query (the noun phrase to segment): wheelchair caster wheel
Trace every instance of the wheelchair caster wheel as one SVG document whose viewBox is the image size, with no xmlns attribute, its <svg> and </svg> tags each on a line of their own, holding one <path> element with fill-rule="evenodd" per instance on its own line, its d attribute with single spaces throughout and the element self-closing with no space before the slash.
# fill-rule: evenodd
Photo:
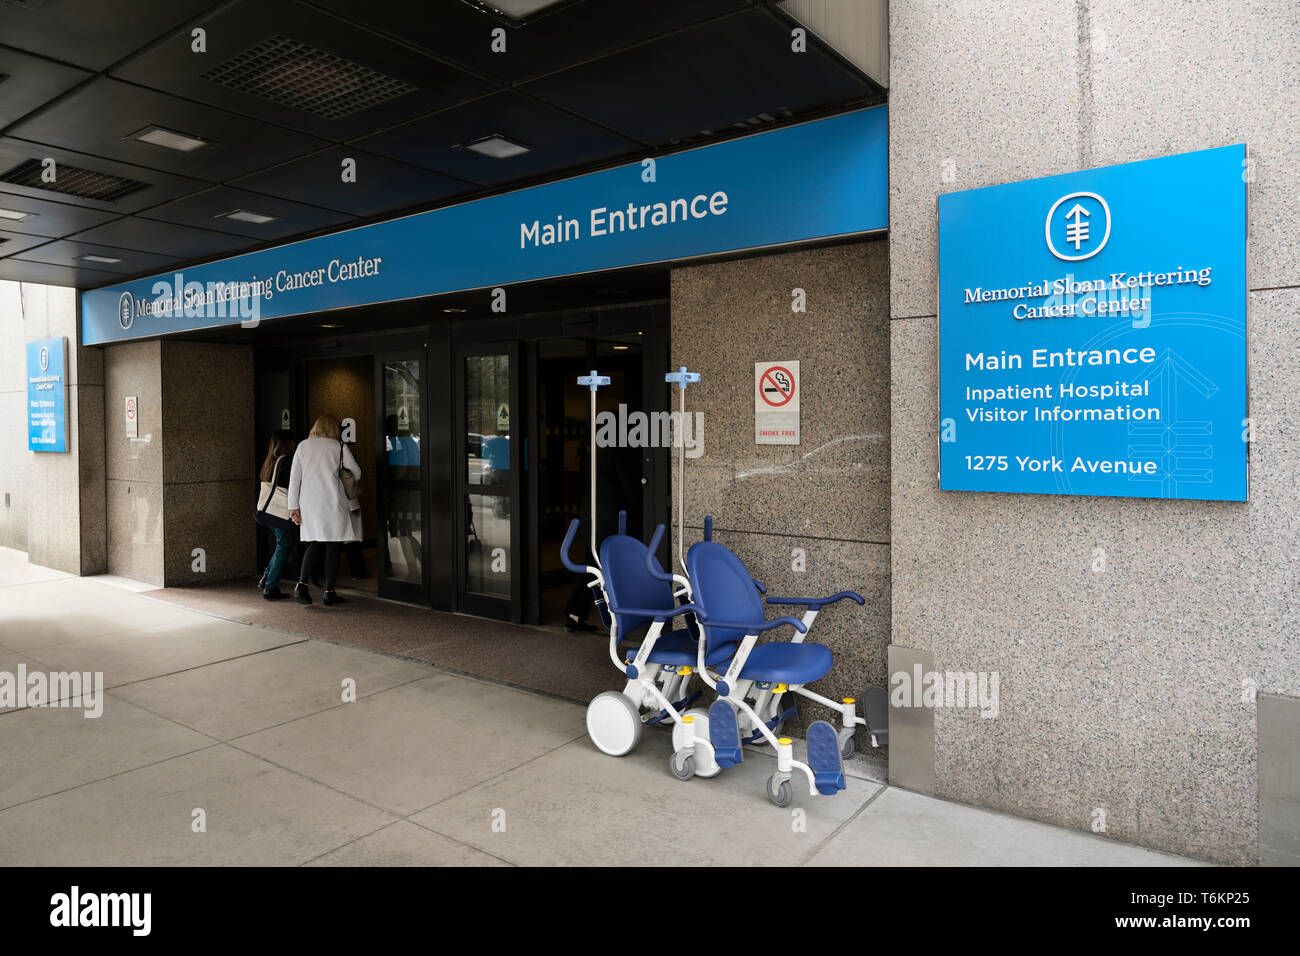
<svg viewBox="0 0 1300 956">
<path fill-rule="evenodd" d="M 643 727 L 637 707 L 622 692 L 606 691 L 594 697 L 587 708 L 586 719 L 588 734 L 593 743 L 603 752 L 612 756 L 623 756 L 635 748 L 641 737 Z"/>
<path fill-rule="evenodd" d="M 790 805 L 792 798 L 792 794 L 789 780 L 779 780 L 775 774 L 767 780 L 766 788 L 768 797 L 775 806 L 783 808 Z"/>
<path fill-rule="evenodd" d="M 685 781 L 689 780 L 695 775 L 694 762 L 694 753 L 678 751 L 670 755 L 670 768 L 673 774 L 678 780 Z"/>
<path fill-rule="evenodd" d="M 695 776 L 703 778 L 715 777 L 721 770 L 714 758 L 714 750 L 709 738 L 708 710 L 701 708 L 692 708 L 683 715 L 695 718 L 695 729 L 694 760 Z M 680 751 L 685 749 L 685 732 L 683 726 L 679 723 L 674 725 L 672 733 L 672 743 L 675 750 Z"/>
<path fill-rule="evenodd" d="M 838 740 L 842 759 L 847 759 L 855 753 L 854 728 L 841 728 L 838 733 Z"/>
</svg>

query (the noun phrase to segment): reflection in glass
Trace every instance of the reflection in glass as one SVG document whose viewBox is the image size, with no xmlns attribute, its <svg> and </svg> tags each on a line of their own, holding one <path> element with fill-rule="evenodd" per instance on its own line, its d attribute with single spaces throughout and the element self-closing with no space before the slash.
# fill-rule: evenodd
<svg viewBox="0 0 1300 956">
<path fill-rule="evenodd" d="M 420 367 L 419 360 L 385 361 L 383 368 L 384 437 L 385 445 L 384 464 L 387 493 L 385 497 L 384 534 L 380 550 L 383 558 L 383 573 L 386 579 L 420 585 L 422 581 L 422 520 Z"/>
<path fill-rule="evenodd" d="M 467 521 L 466 566 L 467 570 L 466 585 L 468 592 L 508 598 L 511 593 L 511 579 L 510 548 L 511 526 L 507 499 L 499 495 L 473 493 L 466 495 Z"/>
<path fill-rule="evenodd" d="M 384 376 L 385 464 L 389 471 L 389 477 L 398 480 L 418 481 L 420 476 L 420 399 L 419 362 L 415 360 L 384 363 Z"/>
<path fill-rule="evenodd" d="M 422 581 L 422 558 L 421 495 L 419 489 L 392 489 L 386 497 L 385 527 L 386 539 L 386 551 L 384 555 L 384 576 L 391 580 L 413 583 L 419 585 Z"/>
<path fill-rule="evenodd" d="M 472 486 L 503 486 L 509 483 L 511 422 L 509 405 L 510 383 L 509 357 L 504 355 L 467 356 L 465 370 L 467 483 Z"/>
</svg>

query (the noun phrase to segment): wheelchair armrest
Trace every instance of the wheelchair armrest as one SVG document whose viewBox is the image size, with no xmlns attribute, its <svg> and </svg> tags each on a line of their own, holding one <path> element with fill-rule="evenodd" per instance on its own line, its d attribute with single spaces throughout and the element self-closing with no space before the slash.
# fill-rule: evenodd
<svg viewBox="0 0 1300 956">
<path fill-rule="evenodd" d="M 767 603 L 773 605 L 805 606 L 814 611 L 820 610 L 824 606 L 835 603 L 846 598 L 853 600 L 860 605 L 864 605 L 865 601 L 861 595 L 853 591 L 841 591 L 836 594 L 823 598 L 779 597 L 767 597 Z"/>
<path fill-rule="evenodd" d="M 611 608 L 612 613 L 626 616 L 651 618 L 659 622 L 663 622 L 687 612 L 693 612 L 698 613 L 698 607 L 693 604 L 683 604 L 671 609 L 643 609 L 623 607 Z"/>
<path fill-rule="evenodd" d="M 560 554 L 561 560 L 564 566 L 573 573 L 582 574 L 586 573 L 590 570 L 587 566 L 575 564 L 570 558 L 570 549 L 576 537 L 580 521 L 576 518 L 571 521 L 561 547 Z"/>
<path fill-rule="evenodd" d="M 800 633 L 807 633 L 807 627 L 801 620 L 788 616 L 784 616 L 761 622 L 731 622 L 707 618 L 698 618 L 704 627 L 716 627 L 743 631 L 747 634 L 759 634 L 786 625 L 791 626 Z"/>
<path fill-rule="evenodd" d="M 645 565 L 648 573 L 657 580 L 675 584 L 675 579 L 673 574 L 656 567 L 656 555 L 666 527 L 662 524 L 658 524 L 647 547 L 645 558 Z"/>
</svg>

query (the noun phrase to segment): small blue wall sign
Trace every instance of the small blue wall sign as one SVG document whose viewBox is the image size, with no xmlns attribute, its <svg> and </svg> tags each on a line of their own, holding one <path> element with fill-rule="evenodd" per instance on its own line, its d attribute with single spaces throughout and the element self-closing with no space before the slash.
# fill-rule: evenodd
<svg viewBox="0 0 1300 956">
<path fill-rule="evenodd" d="M 939 196 L 939 415 L 940 489 L 1237 501 L 1247 500 L 1248 435 L 1245 145 L 1236 145 Z"/>
<path fill-rule="evenodd" d="M 27 343 L 27 395 L 28 447 L 30 451 L 47 452 L 67 452 L 66 403 L 66 338 L 54 338 Z"/>
</svg>

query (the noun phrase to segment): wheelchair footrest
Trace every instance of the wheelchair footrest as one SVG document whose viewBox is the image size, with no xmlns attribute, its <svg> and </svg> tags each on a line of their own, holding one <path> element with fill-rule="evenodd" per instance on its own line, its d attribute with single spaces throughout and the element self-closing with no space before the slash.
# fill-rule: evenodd
<svg viewBox="0 0 1300 956">
<path fill-rule="evenodd" d="M 743 759 L 738 724 L 735 710 L 726 700 L 716 700 L 709 710 L 709 729 L 710 741 L 714 749 L 714 759 L 720 767 L 727 768 L 740 763 Z"/>
<path fill-rule="evenodd" d="M 869 733 L 874 739 L 878 746 L 888 746 L 889 738 L 888 716 L 889 712 L 888 695 L 885 688 L 877 685 L 868 688 L 863 699 L 864 713 Z"/>
<path fill-rule="evenodd" d="M 826 721 L 817 721 L 810 725 L 807 732 L 808 764 L 814 774 L 814 781 L 817 791 L 823 795 L 832 795 L 846 788 L 838 739 L 835 729 Z"/>
</svg>

